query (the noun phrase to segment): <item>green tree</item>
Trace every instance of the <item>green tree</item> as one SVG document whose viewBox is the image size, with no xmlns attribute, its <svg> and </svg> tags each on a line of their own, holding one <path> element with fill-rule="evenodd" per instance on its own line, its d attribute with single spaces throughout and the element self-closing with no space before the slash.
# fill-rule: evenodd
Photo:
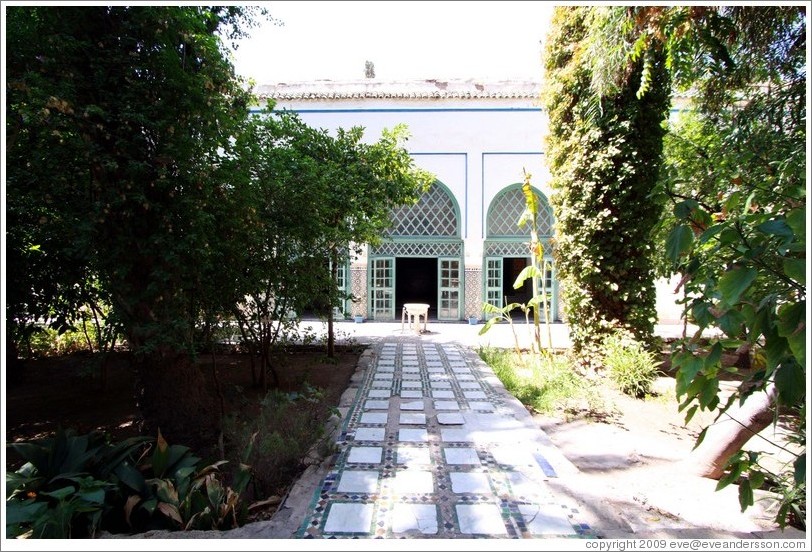
<svg viewBox="0 0 812 552">
<path fill-rule="evenodd" d="M 414 203 L 436 178 L 430 173 L 416 167 L 405 146 L 409 136 L 405 125 L 398 125 L 391 129 L 384 129 L 378 141 L 368 143 L 363 141 L 363 128 L 339 129 L 335 138 L 326 141 L 318 154 L 323 161 L 325 170 L 318 196 L 320 230 L 318 247 L 321 254 L 330 260 L 330 295 L 326 298 L 329 305 L 336 306 L 337 268 L 345 263 L 350 255 L 360 252 L 362 244 L 378 245 L 392 224 L 391 213 L 396 207 Z M 327 354 L 334 357 L 334 336 L 332 316 L 328 316 L 328 335 Z"/>
<path fill-rule="evenodd" d="M 252 131 L 245 134 L 245 145 L 251 156 L 258 209 L 262 210 L 259 224 L 263 231 L 254 235 L 261 238 L 251 258 L 255 283 L 254 305 L 261 305 L 266 320 L 280 326 L 288 309 L 300 310 L 310 303 L 322 304 L 328 323 L 328 356 L 334 355 L 334 333 L 332 327 L 332 309 L 341 299 L 337 285 L 337 270 L 361 244 L 378 242 L 391 223 L 390 214 L 394 207 L 415 201 L 433 179 L 432 175 L 417 168 L 404 146 L 408 135 L 404 125 L 383 131 L 380 139 L 371 143 L 363 142 L 363 128 L 340 129 L 333 135 L 324 130 L 307 127 L 294 113 L 269 111 L 256 119 Z"/>
<path fill-rule="evenodd" d="M 8 243 L 11 290 L 7 320 L 29 318 L 96 273 L 139 363 L 140 405 L 149 426 L 157 426 L 174 441 L 193 442 L 213 429 L 210 397 L 191 359 L 193 329 L 203 298 L 215 296 L 214 275 L 230 265 L 223 255 L 221 224 L 241 208 L 231 188 L 241 180 L 229 170 L 235 136 L 244 128 L 250 96 L 235 76 L 218 30 L 224 29 L 234 39 L 250 24 L 251 9 L 192 7 L 17 7 L 7 9 L 7 188 L 10 216 Z M 53 270 L 62 263 L 65 271 Z"/>
<path fill-rule="evenodd" d="M 776 490 L 783 498 L 776 519 L 783 525 L 791 518 L 800 523 L 805 517 L 805 498 L 806 306 L 806 70 L 805 13 L 801 7 L 738 7 L 696 13 L 688 22 L 693 34 L 704 38 L 690 43 L 693 52 L 704 52 L 704 64 L 682 78 L 699 90 L 697 111 L 676 127 L 668 143 L 665 188 L 673 203 L 672 228 L 665 247 L 676 271 L 682 275 L 686 321 L 698 325 L 698 332 L 678 342 L 671 358 L 678 371 L 677 393 L 689 419 L 698 408 L 718 411 L 717 423 L 704 430 L 692 458 L 698 474 L 721 479 L 720 486 L 739 481 L 739 496 L 742 510 L 753 503 L 753 490 L 762 486 Z M 765 466 L 759 453 L 741 451 L 751 436 L 772 423 L 790 419 L 793 461 L 778 473 Z M 730 350 L 748 352 L 754 368 L 743 372 L 744 381 L 728 401 L 720 401 L 721 354 Z M 667 35 L 675 33 L 671 22 L 676 15 L 668 12 L 647 18 L 649 27 Z M 679 57 L 690 48 L 680 43 Z M 709 339 L 707 330 L 716 330 Z"/>
<path fill-rule="evenodd" d="M 718 410 L 717 422 L 702 432 L 691 460 L 699 474 L 721 479 L 720 487 L 740 479 L 739 494 L 742 510 L 753 503 L 753 490 L 764 485 L 777 491 L 783 500 L 776 519 L 783 525 L 791 515 L 797 523 L 805 520 L 805 418 L 806 380 L 805 347 L 806 96 L 807 76 L 805 7 L 796 6 L 740 6 L 732 7 L 678 6 L 628 8 L 623 25 L 635 38 L 629 47 L 614 50 L 602 63 L 601 80 L 623 70 L 623 62 L 654 46 L 661 51 L 677 90 L 694 92 L 693 111 L 676 126 L 667 142 L 663 188 L 673 204 L 662 224 L 671 230 L 663 247 L 684 292 L 684 321 L 698 325 L 698 331 L 677 342 L 671 359 L 677 370 L 677 392 L 688 419 L 699 409 Z M 760 462 L 760 454 L 740 450 L 753 434 L 785 417 L 792 430 L 793 458 L 781 473 L 770 473 Z M 740 387 L 724 402 L 719 398 L 722 352 L 739 351 L 748 370 Z M 638 94 L 645 95 L 652 79 L 644 74 Z"/>
<path fill-rule="evenodd" d="M 648 45 L 631 58 L 625 58 L 610 82 L 603 78 L 596 49 L 601 37 L 614 36 L 613 51 L 633 42 L 633 36 L 622 27 L 624 8 L 556 7 L 545 52 L 545 85 L 542 93 L 550 127 L 547 144 L 554 193 L 551 197 L 557 224 L 555 256 L 567 320 L 570 326 L 574 349 L 587 362 L 596 355 L 602 342 L 616 326 L 630 330 L 639 341 L 650 342 L 656 320 L 652 236 L 662 208 L 662 198 L 655 193 L 662 148 L 663 126 L 670 100 L 670 82 L 662 54 Z M 637 94 L 644 82 L 646 94 Z"/>
</svg>

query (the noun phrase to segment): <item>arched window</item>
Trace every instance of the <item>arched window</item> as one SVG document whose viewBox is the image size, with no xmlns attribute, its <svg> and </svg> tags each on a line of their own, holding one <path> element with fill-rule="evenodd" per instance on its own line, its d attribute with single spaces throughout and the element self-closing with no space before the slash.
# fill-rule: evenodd
<svg viewBox="0 0 812 552">
<path fill-rule="evenodd" d="M 440 182 L 434 182 L 428 191 L 423 194 L 415 205 L 396 208 L 392 214 L 393 223 L 391 235 L 401 237 L 439 237 L 459 237 L 459 218 L 457 206 L 450 191 Z"/>
<path fill-rule="evenodd" d="M 525 209 L 525 198 L 520 184 L 516 184 L 500 192 L 491 203 L 487 218 L 487 238 L 525 237 L 529 236 L 529 227 L 519 227 L 518 222 Z M 539 236 L 545 238 L 553 235 L 553 213 L 545 195 L 537 190 L 533 189 L 539 200 L 539 210 L 536 222 Z"/>
</svg>

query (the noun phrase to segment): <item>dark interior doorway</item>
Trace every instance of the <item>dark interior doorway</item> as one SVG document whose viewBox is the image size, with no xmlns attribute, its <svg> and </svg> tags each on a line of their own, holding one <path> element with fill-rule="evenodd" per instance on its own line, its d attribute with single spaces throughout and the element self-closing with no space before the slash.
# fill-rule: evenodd
<svg viewBox="0 0 812 552">
<path fill-rule="evenodd" d="M 503 260 L 503 295 L 506 304 L 515 303 L 527 303 L 533 296 L 532 279 L 526 279 L 522 287 L 514 290 L 513 285 L 520 273 L 529 263 L 528 259 L 524 257 L 505 257 Z M 517 318 L 524 319 L 524 312 L 520 309 L 516 309 L 511 313 L 513 319 Z"/>
<path fill-rule="evenodd" d="M 425 303 L 430 305 L 428 314 L 429 318 L 437 319 L 438 272 L 438 262 L 436 258 L 430 257 L 400 257 L 395 259 L 395 316 L 399 318 L 404 303 Z"/>
</svg>

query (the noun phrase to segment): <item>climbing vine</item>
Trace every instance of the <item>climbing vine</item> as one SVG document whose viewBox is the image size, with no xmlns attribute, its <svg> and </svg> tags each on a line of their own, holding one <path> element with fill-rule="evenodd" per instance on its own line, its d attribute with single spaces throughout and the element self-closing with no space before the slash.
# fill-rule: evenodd
<svg viewBox="0 0 812 552">
<path fill-rule="evenodd" d="M 542 93 L 544 105 L 549 114 L 550 131 L 546 141 L 554 192 L 551 201 L 557 222 L 555 259 L 558 267 L 565 313 L 570 328 L 574 349 L 585 361 L 595 355 L 603 340 L 616 327 L 626 328 L 641 342 L 651 342 L 656 318 L 653 260 L 652 233 L 662 210 L 662 197 L 654 192 L 660 163 L 664 131 L 662 123 L 666 117 L 670 99 L 670 83 L 662 57 L 654 50 L 629 62 L 615 86 L 596 92 L 593 82 L 595 75 L 594 56 L 590 55 L 592 28 L 600 24 L 591 8 L 583 7 L 556 8 L 545 54 L 546 85 Z M 637 97 L 644 71 L 648 79 L 646 93 Z"/>
</svg>

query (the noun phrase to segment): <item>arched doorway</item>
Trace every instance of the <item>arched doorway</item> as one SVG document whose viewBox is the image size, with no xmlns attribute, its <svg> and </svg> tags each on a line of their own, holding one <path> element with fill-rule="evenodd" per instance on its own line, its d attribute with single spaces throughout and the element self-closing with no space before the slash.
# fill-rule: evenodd
<svg viewBox="0 0 812 552">
<path fill-rule="evenodd" d="M 463 250 L 460 229 L 460 213 L 458 204 L 449 189 L 439 181 L 435 181 L 415 205 L 400 207 L 392 212 L 393 223 L 389 238 L 378 246 L 370 247 L 368 277 L 369 309 L 371 318 L 379 321 L 399 319 L 403 303 L 429 303 L 429 317 L 438 320 L 458 320 L 462 319 L 463 293 Z"/>
<path fill-rule="evenodd" d="M 532 281 L 526 280 L 522 288 L 514 290 L 513 285 L 520 273 L 531 261 L 529 250 L 530 230 L 528 226 L 519 228 L 518 222 L 525 210 L 525 198 L 520 184 L 515 184 L 507 187 L 494 197 L 488 210 L 486 221 L 486 238 L 484 246 L 484 295 L 485 301 L 500 308 L 509 303 L 527 303 L 532 297 Z M 554 216 L 545 194 L 533 188 L 539 200 L 539 210 L 536 221 L 539 238 L 544 248 L 544 257 L 547 262 L 547 269 L 542 283 L 548 297 L 548 303 L 552 320 L 558 319 L 558 284 L 556 280 L 550 244 L 553 233 Z M 517 309 L 514 314 L 523 318 L 523 313 Z"/>
</svg>

